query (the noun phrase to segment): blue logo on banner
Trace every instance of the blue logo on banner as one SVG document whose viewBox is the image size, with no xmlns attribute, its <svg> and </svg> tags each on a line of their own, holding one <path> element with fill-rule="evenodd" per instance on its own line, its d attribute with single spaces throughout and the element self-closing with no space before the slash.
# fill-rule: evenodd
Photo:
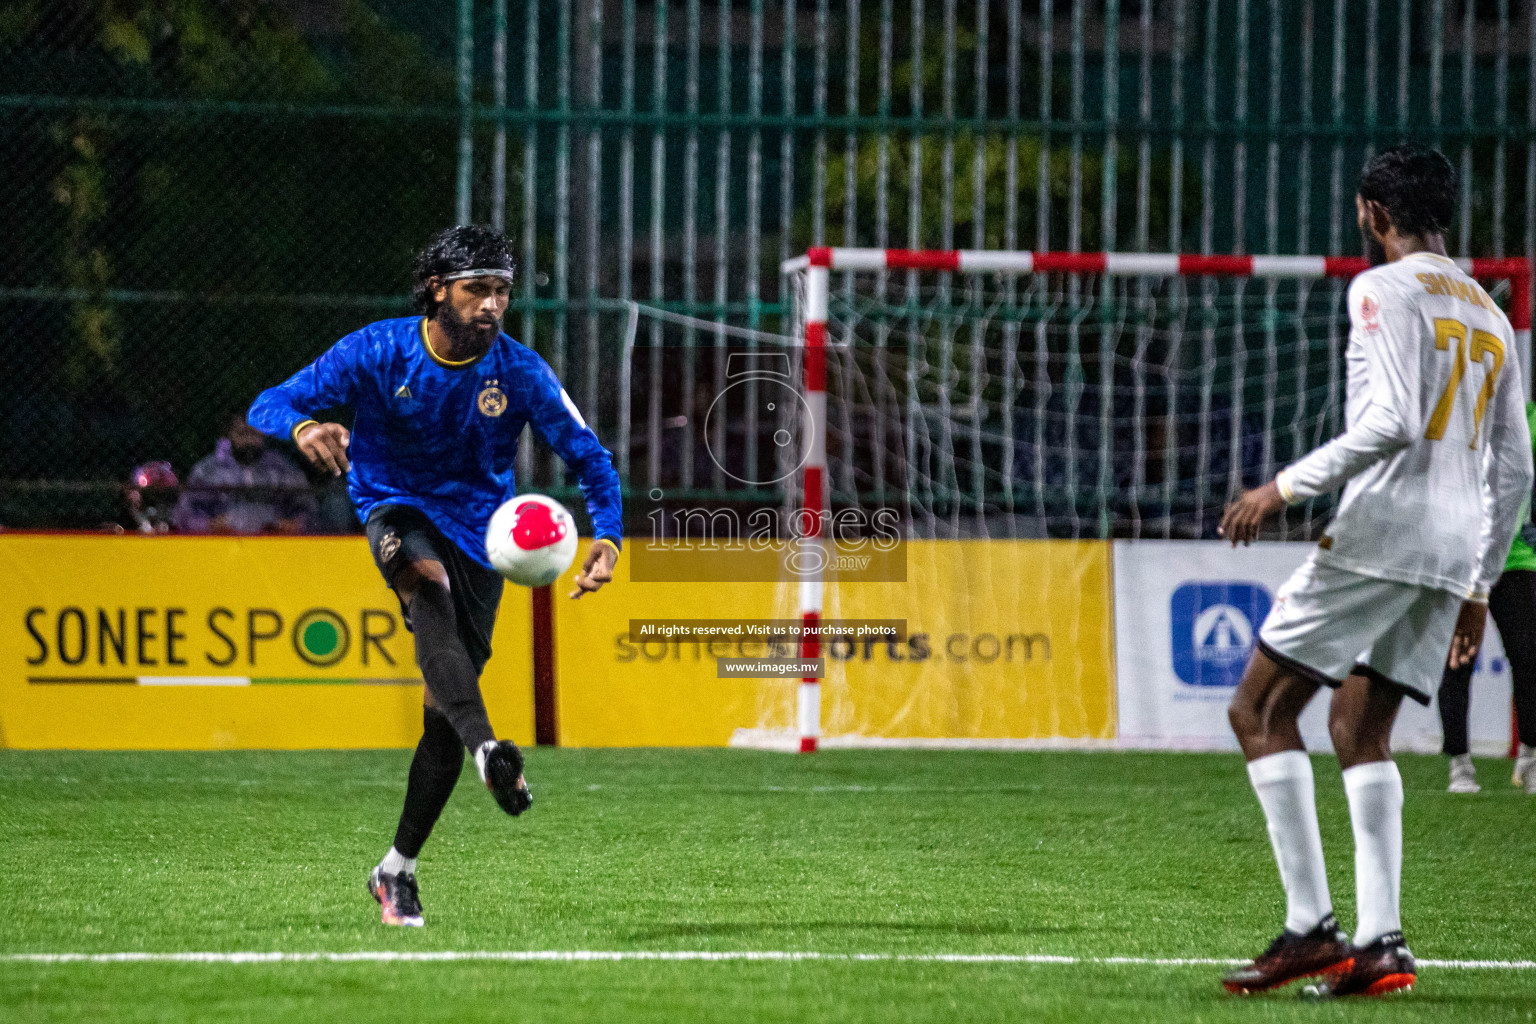
<svg viewBox="0 0 1536 1024">
<path fill-rule="evenodd" d="M 1267 589 L 1260 584 L 1245 582 L 1188 582 L 1179 586 L 1172 595 L 1170 605 L 1172 662 L 1175 673 L 1183 683 L 1194 686 L 1230 687 L 1237 685 L 1255 644 L 1259 628 L 1270 610 L 1272 599 Z"/>
</svg>

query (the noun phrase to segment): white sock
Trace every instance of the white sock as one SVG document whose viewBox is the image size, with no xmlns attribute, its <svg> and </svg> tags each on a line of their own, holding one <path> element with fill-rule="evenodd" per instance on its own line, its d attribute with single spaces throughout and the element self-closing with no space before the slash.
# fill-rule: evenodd
<svg viewBox="0 0 1536 1024">
<path fill-rule="evenodd" d="M 405 874 L 414 876 L 417 864 L 417 858 L 406 858 L 392 846 L 378 867 L 381 872 L 389 874 Z"/>
<path fill-rule="evenodd" d="M 1249 777 L 1264 811 L 1274 852 L 1287 898 L 1286 930 L 1304 934 L 1310 931 L 1332 911 L 1316 809 L 1312 765 L 1305 751 L 1284 751 L 1250 761 L 1247 766 Z"/>
<path fill-rule="evenodd" d="M 482 783 L 486 782 L 485 766 L 488 753 L 499 745 L 497 740 L 490 740 L 484 742 L 475 752 L 474 757 L 478 772 Z"/>
<path fill-rule="evenodd" d="M 1399 904 L 1402 852 L 1402 820 L 1403 790 L 1399 770 L 1393 761 L 1381 761 L 1357 765 L 1342 772 L 1354 834 L 1358 922 L 1354 942 L 1361 947 L 1401 928 Z"/>
</svg>

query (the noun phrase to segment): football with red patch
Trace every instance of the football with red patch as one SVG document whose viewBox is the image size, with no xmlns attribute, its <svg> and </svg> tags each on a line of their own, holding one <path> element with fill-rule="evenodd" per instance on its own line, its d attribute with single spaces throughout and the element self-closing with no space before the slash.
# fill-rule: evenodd
<svg viewBox="0 0 1536 1024">
<path fill-rule="evenodd" d="M 578 539 L 573 517 L 561 503 L 544 495 L 524 494 L 507 501 L 492 516 L 486 535 L 487 555 L 493 567 L 511 582 L 530 587 L 544 586 L 554 582 L 572 563 L 576 554 Z"/>
</svg>

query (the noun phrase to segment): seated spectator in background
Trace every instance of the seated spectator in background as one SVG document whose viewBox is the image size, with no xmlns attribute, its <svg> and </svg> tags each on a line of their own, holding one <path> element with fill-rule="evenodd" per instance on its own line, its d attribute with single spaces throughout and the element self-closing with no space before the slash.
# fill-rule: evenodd
<svg viewBox="0 0 1536 1024">
<path fill-rule="evenodd" d="M 139 465 L 132 471 L 124 493 L 125 510 L 116 523 L 105 524 L 104 530 L 119 534 L 130 531 L 148 535 L 162 535 L 170 532 L 173 510 L 176 506 L 179 481 L 169 462 L 158 460 Z"/>
<path fill-rule="evenodd" d="M 266 533 L 295 534 L 313 532 L 316 503 L 304 472 L 278 451 L 268 448 L 264 436 L 246 423 L 242 414 L 232 417 L 227 435 L 218 441 L 215 452 L 199 461 L 192 469 L 172 519 L 177 532 L 196 534 L 233 534 L 248 535 Z"/>
</svg>

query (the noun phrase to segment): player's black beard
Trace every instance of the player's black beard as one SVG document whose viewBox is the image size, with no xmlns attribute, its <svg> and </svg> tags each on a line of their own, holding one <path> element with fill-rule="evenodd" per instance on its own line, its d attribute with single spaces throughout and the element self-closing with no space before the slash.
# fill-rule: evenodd
<svg viewBox="0 0 1536 1024">
<path fill-rule="evenodd" d="M 1381 242 L 1368 232 L 1362 229 L 1362 236 L 1365 253 L 1369 265 L 1373 267 L 1384 265 L 1388 262 L 1387 254 Z"/>
<path fill-rule="evenodd" d="M 500 325 L 499 321 L 464 320 L 459 318 L 455 310 L 445 304 L 440 309 L 438 319 L 440 325 L 447 336 L 454 351 L 459 354 L 459 358 L 468 358 L 482 354 L 488 350 L 496 339 Z"/>
</svg>

